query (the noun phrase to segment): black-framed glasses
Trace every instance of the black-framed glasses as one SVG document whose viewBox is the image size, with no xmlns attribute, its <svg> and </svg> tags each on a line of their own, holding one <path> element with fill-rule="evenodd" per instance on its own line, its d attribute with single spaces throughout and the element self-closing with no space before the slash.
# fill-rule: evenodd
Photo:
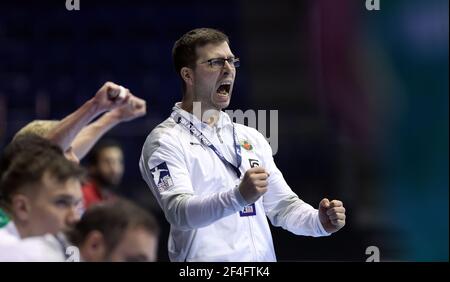
<svg viewBox="0 0 450 282">
<path fill-rule="evenodd" d="M 210 67 L 215 68 L 223 68 L 225 65 L 225 61 L 226 61 L 232 66 L 237 69 L 240 65 L 240 59 L 238 58 L 233 57 L 231 58 L 216 58 L 210 59 L 206 61 L 199 63 L 201 64 L 208 63 Z"/>
</svg>

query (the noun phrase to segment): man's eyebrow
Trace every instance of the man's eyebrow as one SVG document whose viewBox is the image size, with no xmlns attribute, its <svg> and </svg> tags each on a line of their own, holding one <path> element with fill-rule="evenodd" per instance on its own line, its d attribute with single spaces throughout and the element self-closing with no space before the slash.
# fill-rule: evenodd
<svg viewBox="0 0 450 282">
<path fill-rule="evenodd" d="M 224 59 L 237 58 L 233 55 L 231 56 L 214 56 L 210 59 Z"/>
<path fill-rule="evenodd" d="M 212 53 L 212 58 L 230 58 L 237 57 L 232 53 L 228 56 L 224 55 L 224 53 L 220 53 L 216 52 L 218 53 Z"/>
<path fill-rule="evenodd" d="M 82 197 L 79 197 L 79 198 L 72 195 L 64 194 L 59 194 L 61 195 L 56 195 L 55 198 L 59 200 L 63 200 L 75 202 L 78 202 L 82 200 Z"/>
</svg>

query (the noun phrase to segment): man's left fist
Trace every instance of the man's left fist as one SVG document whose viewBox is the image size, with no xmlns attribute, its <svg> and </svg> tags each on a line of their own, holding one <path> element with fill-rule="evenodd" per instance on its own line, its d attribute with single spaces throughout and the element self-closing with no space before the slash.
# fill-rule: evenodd
<svg viewBox="0 0 450 282">
<path fill-rule="evenodd" d="M 345 209 L 342 202 L 338 200 L 333 200 L 330 202 L 327 198 L 323 198 L 319 204 L 319 218 L 321 223 L 325 230 L 329 233 L 333 233 L 341 229 L 345 224 L 346 215 L 345 214 Z"/>
</svg>

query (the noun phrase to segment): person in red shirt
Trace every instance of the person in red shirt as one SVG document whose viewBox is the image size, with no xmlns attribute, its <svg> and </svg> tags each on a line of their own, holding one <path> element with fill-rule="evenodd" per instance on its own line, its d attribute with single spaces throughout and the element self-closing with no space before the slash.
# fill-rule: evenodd
<svg viewBox="0 0 450 282">
<path fill-rule="evenodd" d="M 120 197 L 117 193 L 121 182 L 124 171 L 123 156 L 123 152 L 119 143 L 113 140 L 103 140 L 97 144 L 87 158 L 89 175 L 88 181 L 83 186 L 83 196 L 84 208 L 88 208 L 92 205 L 104 201 L 115 201 Z"/>
</svg>

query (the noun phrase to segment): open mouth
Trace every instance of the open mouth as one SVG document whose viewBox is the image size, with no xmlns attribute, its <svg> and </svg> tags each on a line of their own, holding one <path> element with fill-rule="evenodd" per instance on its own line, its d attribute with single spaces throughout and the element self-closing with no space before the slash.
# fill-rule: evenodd
<svg viewBox="0 0 450 282">
<path fill-rule="evenodd" d="M 231 85 L 231 83 L 229 82 L 223 82 L 217 89 L 216 93 L 221 96 L 228 96 L 230 91 Z"/>
</svg>

